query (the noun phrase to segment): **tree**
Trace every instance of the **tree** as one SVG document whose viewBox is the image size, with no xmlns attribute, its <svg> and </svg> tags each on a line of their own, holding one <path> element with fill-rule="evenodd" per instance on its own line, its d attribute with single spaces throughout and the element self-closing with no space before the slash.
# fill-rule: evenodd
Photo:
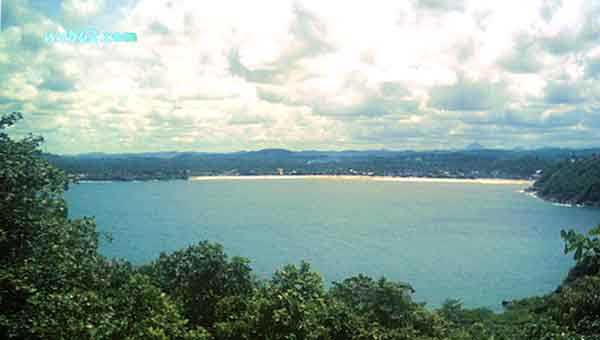
<svg viewBox="0 0 600 340">
<path fill-rule="evenodd" d="M 276 272 L 271 280 L 260 287 L 250 299 L 247 310 L 236 320 L 218 324 L 217 338 L 222 339 L 324 339 L 328 333 L 328 329 L 322 324 L 322 313 L 326 308 L 326 294 L 323 288 L 321 277 L 310 269 L 310 265 L 303 261 L 299 267 L 292 265 L 288 265 Z"/>
<path fill-rule="evenodd" d="M 39 146 L 43 139 L 30 135 L 20 140 L 12 140 L 3 130 L 14 125 L 22 117 L 18 112 L 0 118 L 0 195 L 1 199 L 0 210 L 0 306 L 2 313 L 0 320 L 0 332 L 9 337 L 20 337 L 28 331 L 25 327 L 30 322 L 38 322 L 26 316 L 40 310 L 36 304 L 44 297 L 54 298 L 73 289 L 87 289 L 97 281 L 95 267 L 101 260 L 97 253 L 98 238 L 93 221 L 88 219 L 78 220 L 69 220 L 67 216 L 67 208 L 62 195 L 68 184 L 67 178 L 62 171 L 55 168 L 41 158 Z M 49 319 L 42 322 L 50 327 L 54 324 Z M 36 331 L 31 326 L 29 331 Z"/>
<path fill-rule="evenodd" d="M 378 323 L 385 327 L 406 327 L 412 325 L 411 314 L 417 307 L 416 303 L 412 302 L 411 295 L 414 291 L 412 287 L 406 283 L 389 281 L 383 277 L 376 281 L 369 277 L 360 274 L 360 275 L 346 279 L 341 283 L 334 282 L 331 292 L 332 296 L 342 301 L 355 310 L 358 314 L 366 317 L 370 320 Z"/>
<path fill-rule="evenodd" d="M 208 335 L 202 328 L 186 328 L 187 321 L 181 315 L 179 306 L 126 262 L 110 262 L 98 253 L 99 237 L 94 220 L 88 218 L 72 220 L 68 218 L 67 207 L 62 195 L 69 183 L 64 173 L 43 160 L 39 148 L 42 138 L 30 136 L 14 141 L 3 131 L 21 119 L 20 113 L 0 117 L 0 339 L 207 339 Z"/>
<path fill-rule="evenodd" d="M 565 242 L 565 246 L 564 250 L 565 254 L 573 252 L 573 257 L 577 264 L 571 269 L 565 282 L 571 282 L 581 277 L 589 275 L 596 275 L 600 274 L 600 225 L 599 225 L 588 232 L 588 236 L 581 234 L 579 234 L 572 230 L 566 231 L 561 231 L 561 236 Z"/>
<path fill-rule="evenodd" d="M 303 261 L 298 267 L 294 265 L 287 265 L 275 273 L 269 284 L 259 291 L 250 309 L 255 312 L 255 329 L 260 337 L 275 339 L 321 339 L 327 331 L 318 316 L 318 312 L 325 309 L 326 301 L 325 291 L 323 287 L 322 279 L 318 273 L 312 271 L 309 264 Z"/>
<path fill-rule="evenodd" d="M 247 297 L 253 292 L 253 281 L 251 275 L 251 270 L 248 260 L 240 257 L 233 257 L 230 261 L 224 252 L 222 246 L 205 241 L 171 254 L 161 254 L 158 259 L 143 268 L 142 271 L 150 276 L 156 284 L 182 304 L 185 316 L 190 320 L 191 324 L 211 328 L 217 320 L 217 307 L 220 301 L 229 297 Z"/>
</svg>

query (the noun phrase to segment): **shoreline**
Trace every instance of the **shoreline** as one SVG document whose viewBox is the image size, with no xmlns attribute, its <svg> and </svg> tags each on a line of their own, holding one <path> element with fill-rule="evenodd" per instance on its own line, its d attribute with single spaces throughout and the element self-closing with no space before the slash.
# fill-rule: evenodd
<svg viewBox="0 0 600 340">
<path fill-rule="evenodd" d="M 540 195 L 537 191 L 533 190 L 524 190 L 524 193 L 536 199 L 538 199 L 556 206 L 564 207 L 581 208 L 600 208 L 600 206 L 592 204 L 580 203 L 552 198 L 554 197 Z"/>
<path fill-rule="evenodd" d="M 487 178 L 468 179 L 458 178 L 441 178 L 419 177 L 402 177 L 380 176 L 340 175 L 250 175 L 246 176 L 192 176 L 187 179 L 190 181 L 203 181 L 226 180 L 285 180 L 304 179 L 327 180 L 352 180 L 375 181 L 406 182 L 439 183 L 457 183 L 480 184 L 513 185 L 532 185 L 534 181 L 530 180 L 526 180 Z"/>
</svg>

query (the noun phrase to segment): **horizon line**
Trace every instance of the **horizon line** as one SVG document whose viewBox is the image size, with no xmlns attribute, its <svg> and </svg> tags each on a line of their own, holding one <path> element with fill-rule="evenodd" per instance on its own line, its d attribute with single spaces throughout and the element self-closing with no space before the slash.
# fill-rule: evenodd
<svg viewBox="0 0 600 340">
<path fill-rule="evenodd" d="M 510 148 L 501 148 L 487 147 L 474 149 L 464 148 L 432 149 L 414 150 L 416 149 L 350 149 L 338 150 L 316 149 L 298 149 L 276 148 L 247 149 L 243 150 L 218 152 L 214 151 L 180 151 L 176 150 L 156 151 L 113 152 L 95 151 L 76 153 L 68 153 L 42 152 L 45 154 L 59 156 L 74 156 L 105 155 L 109 156 L 114 155 L 130 155 L 174 153 L 175 154 L 209 154 L 213 155 L 222 154 L 238 154 L 264 152 L 274 151 L 277 152 L 300 153 L 306 153 L 310 152 L 317 153 L 348 153 L 352 152 L 359 153 L 377 152 L 400 153 L 405 153 L 409 152 L 414 153 L 453 152 L 474 152 L 491 151 L 532 152 L 548 150 L 575 151 L 600 151 L 600 146 L 580 147 L 564 147 L 544 146 L 533 148 L 516 147 Z"/>
</svg>

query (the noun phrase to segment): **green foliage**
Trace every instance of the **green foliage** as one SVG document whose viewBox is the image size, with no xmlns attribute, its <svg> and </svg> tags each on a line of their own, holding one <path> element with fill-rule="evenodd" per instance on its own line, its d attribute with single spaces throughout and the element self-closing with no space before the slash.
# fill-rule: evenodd
<svg viewBox="0 0 600 340">
<path fill-rule="evenodd" d="M 562 162 L 558 165 L 545 171 L 543 175 L 534 185 L 534 189 L 541 197 L 560 202 L 575 204 L 584 204 L 596 206 L 600 206 L 600 157 L 595 156 L 579 159 L 571 159 Z"/>
<path fill-rule="evenodd" d="M 360 315 L 365 316 L 369 321 L 376 322 L 385 327 L 406 327 L 412 325 L 411 314 L 416 308 L 417 304 L 413 303 L 410 296 L 414 291 L 410 285 L 398 282 L 391 282 L 383 278 L 376 281 L 362 274 L 358 276 L 349 278 L 340 283 L 334 283 L 331 292 L 332 296 L 344 302 Z"/>
<path fill-rule="evenodd" d="M 37 137 L 29 136 L 22 140 L 14 141 L 1 130 L 11 126 L 22 116 L 16 112 L 11 115 L 5 116 L 0 120 L 0 158 L 2 162 L 0 169 L 0 195 L 2 199 L 0 207 L 0 258 L 0 264 L 4 265 L 15 262 L 21 262 L 33 253 L 36 246 L 33 241 L 33 237 L 39 237 L 46 225 L 47 219 L 65 219 L 67 214 L 66 207 L 61 195 L 68 185 L 64 173 L 40 158 L 40 152 L 38 148 L 43 139 Z"/>
<path fill-rule="evenodd" d="M 75 301 L 79 300 L 91 304 L 98 300 L 96 294 L 85 290 L 98 281 L 95 269 L 101 259 L 97 254 L 97 236 L 94 223 L 90 220 L 78 220 L 72 221 L 67 218 L 67 210 L 62 195 L 67 186 L 66 176 L 41 158 L 38 147 L 42 140 L 32 136 L 14 142 L 6 133 L 2 132 L 0 138 L 0 193 L 2 198 L 0 209 L 0 279 L 0 296 L 1 310 L 9 312 L 0 318 L 0 332 L 9 337 L 26 337 L 56 334 L 60 338 L 57 328 L 61 325 L 60 318 L 85 320 L 88 311 Z M 21 116 L 16 113 L 0 119 L 0 128 L 4 129 L 13 125 Z M 56 312 L 64 309 L 64 313 Z"/>
<path fill-rule="evenodd" d="M 494 314 L 491 310 L 485 308 L 469 309 L 465 309 L 461 301 L 454 299 L 449 299 L 444 302 L 442 306 L 438 311 L 438 312 L 443 318 L 452 323 L 461 327 L 473 325 L 477 323 L 482 323 L 493 318 Z"/>
<path fill-rule="evenodd" d="M 125 339 L 186 339 L 190 338 L 209 339 L 206 331 L 199 327 L 193 330 L 186 330 L 187 320 L 181 316 L 178 306 L 163 292 L 157 287 L 153 285 L 147 277 L 139 274 L 130 275 L 128 284 L 124 285 L 109 297 L 113 302 L 112 309 L 114 314 L 112 318 L 116 329 L 112 334 L 112 338 Z"/>
<path fill-rule="evenodd" d="M 254 339 L 322 339 L 327 333 L 327 329 L 321 324 L 320 313 L 326 306 L 326 294 L 323 288 L 322 281 L 319 275 L 311 271 L 309 265 L 304 262 L 298 267 L 289 264 L 281 270 L 275 273 L 271 281 L 264 284 L 250 299 L 247 311 L 237 321 L 230 324 L 224 323 L 220 324 L 220 334 L 228 333 L 227 338 Z M 246 331 L 241 334 L 231 334 L 232 329 Z"/>
<path fill-rule="evenodd" d="M 586 276 L 575 281 L 571 284 L 561 288 L 559 292 L 551 297 L 550 302 L 550 307 L 548 313 L 556 322 L 570 331 L 585 335 L 600 335 L 600 276 Z"/>
<path fill-rule="evenodd" d="M 181 315 L 179 306 L 146 278 L 136 273 L 133 267 L 125 263 L 107 262 L 98 252 L 98 235 L 94 221 L 90 219 L 68 219 L 67 208 L 62 195 L 68 184 L 67 176 L 40 157 L 39 145 L 42 139 L 31 136 L 15 141 L 1 130 L 11 126 L 20 119 L 21 114 L 16 113 L 0 118 L 0 237 L 0 339 L 17 339 L 207 339 L 208 335 L 200 328 L 187 328 L 187 321 Z"/>
<path fill-rule="evenodd" d="M 168 292 L 183 306 L 184 313 L 193 325 L 211 327 L 217 320 L 217 305 L 225 298 L 239 297 L 246 298 L 252 293 L 253 283 L 248 260 L 238 257 L 233 257 L 230 261 L 220 245 L 204 242 L 170 254 L 161 254 L 158 259 L 141 269 L 148 274 L 159 287 Z"/>
<path fill-rule="evenodd" d="M 561 235 L 565 242 L 565 246 L 564 250 L 565 254 L 572 252 L 575 254 L 573 256 L 576 263 L 575 267 L 570 272 L 566 282 L 571 282 L 581 277 L 589 275 L 596 275 L 600 274 L 600 224 L 597 227 L 590 230 L 588 236 L 576 233 L 572 230 L 568 231 L 561 231 Z"/>
<path fill-rule="evenodd" d="M 347 279 L 340 283 L 334 283 L 330 293 L 332 297 L 347 305 L 354 313 L 363 318 L 370 324 L 388 330 L 392 330 L 391 334 L 407 336 L 405 332 L 409 332 L 416 337 L 423 337 L 436 338 L 444 336 L 447 332 L 447 322 L 438 315 L 427 311 L 422 304 L 412 302 L 411 294 L 415 291 L 410 285 L 402 282 L 393 282 L 383 278 L 376 280 L 363 275 L 359 275 Z"/>
</svg>

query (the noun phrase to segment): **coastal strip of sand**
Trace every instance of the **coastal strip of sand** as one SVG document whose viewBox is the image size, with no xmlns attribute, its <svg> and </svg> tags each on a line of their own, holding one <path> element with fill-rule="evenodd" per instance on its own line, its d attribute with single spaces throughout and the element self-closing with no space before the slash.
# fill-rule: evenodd
<svg viewBox="0 0 600 340">
<path fill-rule="evenodd" d="M 192 176 L 188 180 L 197 181 L 228 180 L 292 180 L 307 179 L 330 180 L 359 180 L 405 182 L 421 182 L 444 183 L 461 183 L 484 184 L 513 185 L 532 185 L 534 181 L 526 180 L 500 179 L 492 178 L 469 179 L 455 178 L 440 178 L 418 177 L 403 177 L 381 176 L 337 175 L 247 175 L 242 176 Z"/>
</svg>

